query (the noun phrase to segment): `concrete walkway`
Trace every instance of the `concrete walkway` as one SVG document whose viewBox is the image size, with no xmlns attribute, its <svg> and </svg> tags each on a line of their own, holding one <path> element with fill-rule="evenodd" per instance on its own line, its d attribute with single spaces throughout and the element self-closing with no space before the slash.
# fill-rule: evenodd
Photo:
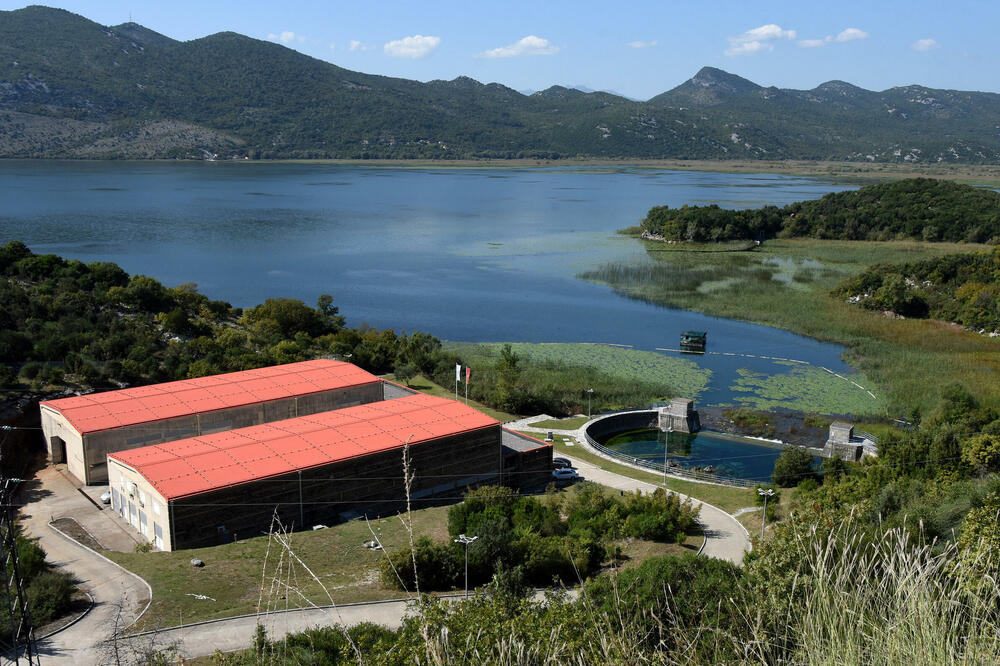
<svg viewBox="0 0 1000 666">
<path fill-rule="evenodd" d="M 151 644 L 160 648 L 172 646 L 181 657 L 192 658 L 211 655 L 216 651 L 228 652 L 251 647 L 258 623 L 264 627 L 270 640 L 279 639 L 287 634 L 299 632 L 318 626 L 330 626 L 336 624 L 351 626 L 365 622 L 371 622 L 395 629 L 400 626 L 410 603 L 406 601 L 388 601 L 348 605 L 331 608 L 303 609 L 257 616 L 250 615 L 161 630 L 155 634 L 140 635 L 128 640 L 140 647 Z"/>
<path fill-rule="evenodd" d="M 81 494 L 57 467 L 50 466 L 38 472 L 33 480 L 22 487 L 19 498 L 25 504 L 21 511 L 22 524 L 29 535 L 36 538 L 53 565 L 72 574 L 80 587 L 90 594 L 94 602 L 92 609 L 74 624 L 51 636 L 38 642 L 40 661 L 45 664 L 74 664 L 78 666 L 104 663 L 99 645 L 113 630 L 116 623 L 123 629 L 134 622 L 149 602 L 150 592 L 144 581 L 104 558 L 57 533 L 47 524 L 54 518 L 73 517 L 99 540 L 123 539 L 122 544 L 127 545 L 129 537 L 102 511 Z"/>
<path fill-rule="evenodd" d="M 690 499 L 694 505 L 700 507 L 699 521 L 702 525 L 706 541 L 701 553 L 707 556 L 727 560 L 741 566 L 744 554 L 751 548 L 749 533 L 735 517 L 714 506 L 680 493 L 675 493 L 684 499 Z M 603 470 L 597 466 L 569 455 L 565 455 L 584 479 L 617 489 L 631 491 L 652 492 L 660 486 Z M 601 453 L 589 446 L 584 432 L 589 422 L 577 430 L 561 430 L 549 428 L 535 428 L 532 423 L 553 419 L 546 415 L 539 415 L 504 424 L 508 429 L 539 433 L 550 432 L 575 439 L 575 445 L 588 452 L 603 457 Z M 625 463 L 615 460 L 619 464 L 630 466 Z"/>
</svg>

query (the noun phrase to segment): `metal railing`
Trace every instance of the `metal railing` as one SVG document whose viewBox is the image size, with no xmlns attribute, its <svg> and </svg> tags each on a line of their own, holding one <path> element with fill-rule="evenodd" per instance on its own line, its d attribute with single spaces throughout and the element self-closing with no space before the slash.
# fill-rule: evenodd
<svg viewBox="0 0 1000 666">
<path fill-rule="evenodd" d="M 586 439 L 591 446 L 605 455 L 617 460 L 656 471 L 662 474 L 666 470 L 666 474 L 724 485 L 747 488 L 755 487 L 756 482 L 743 479 L 730 478 L 677 466 L 666 466 L 662 463 L 626 455 L 603 446 L 586 433 Z"/>
<path fill-rule="evenodd" d="M 867 432 L 859 430 L 854 430 L 854 436 L 870 441 L 876 445 L 879 443 L 879 438 Z"/>
</svg>

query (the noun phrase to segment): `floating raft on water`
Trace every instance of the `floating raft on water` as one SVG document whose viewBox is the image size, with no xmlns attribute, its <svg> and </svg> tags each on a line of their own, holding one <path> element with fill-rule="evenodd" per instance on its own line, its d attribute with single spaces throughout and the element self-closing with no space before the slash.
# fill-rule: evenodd
<svg viewBox="0 0 1000 666">
<path fill-rule="evenodd" d="M 706 349 L 707 332 L 703 331 L 692 331 L 682 332 L 680 339 L 680 346 L 682 351 L 704 353 Z"/>
</svg>

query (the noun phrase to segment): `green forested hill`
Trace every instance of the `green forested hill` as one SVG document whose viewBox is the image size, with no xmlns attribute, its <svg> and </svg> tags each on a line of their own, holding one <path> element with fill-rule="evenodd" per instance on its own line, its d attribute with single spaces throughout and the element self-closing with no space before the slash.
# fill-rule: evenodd
<svg viewBox="0 0 1000 666">
<path fill-rule="evenodd" d="M 498 84 L 483 84 L 468 78 L 423 83 L 350 71 L 273 43 L 226 32 L 182 43 L 131 22 L 108 28 L 63 10 L 35 6 L 0 13 L 0 157 L 295 157 L 373 158 L 582 157 L 712 159 L 819 159 L 903 162 L 1000 162 L 1000 95 L 906 88 L 877 93 L 834 81 L 807 92 L 765 88 L 734 75 L 706 67 L 689 81 L 644 103 L 605 93 L 588 93 L 556 86 L 528 96 Z"/>
<path fill-rule="evenodd" d="M 857 190 L 832 193 L 815 200 L 790 204 L 782 208 L 767 206 L 759 209 L 725 210 L 716 206 L 685 206 L 675 210 L 663 205 L 652 208 L 642 222 L 642 229 L 649 234 L 669 240 L 697 242 L 748 239 L 761 240 L 775 236 L 849 240 L 878 240 L 909 239 L 957 242 L 1000 242 L 1000 195 L 995 191 L 942 180 L 917 178 L 863 187 Z"/>
</svg>

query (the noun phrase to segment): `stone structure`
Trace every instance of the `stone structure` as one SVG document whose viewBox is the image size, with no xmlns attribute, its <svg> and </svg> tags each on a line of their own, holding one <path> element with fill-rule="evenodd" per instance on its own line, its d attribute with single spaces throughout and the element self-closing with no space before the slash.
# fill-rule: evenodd
<svg viewBox="0 0 1000 666">
<path fill-rule="evenodd" d="M 682 398 L 676 398 L 671 401 L 670 405 L 659 409 L 658 418 L 658 426 L 661 431 L 669 431 L 691 433 L 698 431 L 700 427 L 699 413 L 695 410 L 693 400 Z"/>
<path fill-rule="evenodd" d="M 856 462 L 860 460 L 864 453 L 864 439 L 860 437 L 855 437 L 853 425 L 847 422 L 835 421 L 829 427 L 828 439 L 823 449 L 823 457 L 828 458 L 839 457 L 845 461 Z"/>
</svg>

